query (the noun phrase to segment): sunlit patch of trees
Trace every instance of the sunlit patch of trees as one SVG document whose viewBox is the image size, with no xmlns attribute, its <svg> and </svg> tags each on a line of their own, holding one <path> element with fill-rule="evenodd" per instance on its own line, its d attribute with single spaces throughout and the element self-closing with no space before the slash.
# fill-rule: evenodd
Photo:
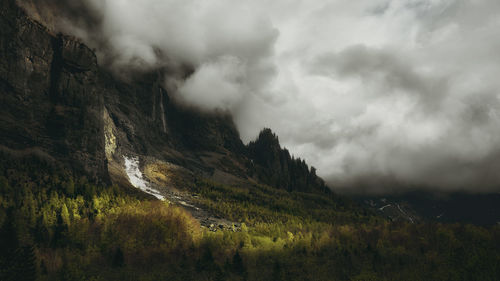
<svg viewBox="0 0 500 281">
<path fill-rule="evenodd" d="M 371 214 L 349 201 L 333 195 L 293 192 L 257 185 L 250 187 L 230 187 L 202 180 L 189 188 L 191 192 L 198 194 L 198 203 L 208 210 L 242 224 L 241 231 L 234 232 L 229 230 L 213 232 L 201 227 L 197 221 L 181 208 L 143 196 L 116 186 L 97 186 L 82 178 L 74 178 L 70 172 L 55 171 L 42 162 L 0 161 L 0 240 L 0 280 L 360 280 L 500 280 L 500 230 L 498 226 L 486 228 L 469 225 L 428 223 L 422 224 L 392 223 Z"/>
</svg>

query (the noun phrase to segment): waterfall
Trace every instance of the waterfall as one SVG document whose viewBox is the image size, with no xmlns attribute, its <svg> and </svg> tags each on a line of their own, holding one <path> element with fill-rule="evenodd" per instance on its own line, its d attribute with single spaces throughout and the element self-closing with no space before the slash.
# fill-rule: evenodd
<svg viewBox="0 0 500 281">
<path fill-rule="evenodd" d="M 159 191 L 152 188 L 148 182 L 144 180 L 143 175 L 139 168 L 139 161 L 138 157 L 130 157 L 124 156 L 125 164 L 125 170 L 131 184 L 135 187 L 151 195 L 152 195 L 161 200 L 165 200 L 165 197 L 161 195 Z"/>
<path fill-rule="evenodd" d="M 163 92 L 160 87 L 160 102 L 161 118 L 163 126 L 163 132 L 166 133 L 166 123 L 164 107 L 163 102 Z"/>
</svg>

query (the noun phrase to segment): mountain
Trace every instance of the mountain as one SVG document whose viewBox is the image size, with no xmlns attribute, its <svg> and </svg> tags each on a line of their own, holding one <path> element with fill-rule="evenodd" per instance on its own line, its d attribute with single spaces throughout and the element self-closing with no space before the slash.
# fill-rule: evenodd
<svg viewBox="0 0 500 281">
<path fill-rule="evenodd" d="M 376 196 L 355 196 L 352 198 L 370 208 L 375 212 L 387 217 L 392 220 L 400 220 L 412 222 L 425 221 L 434 221 L 450 223 L 465 223 L 489 226 L 500 223 L 500 194 L 471 194 L 458 192 L 450 193 L 436 193 L 420 191 L 414 191 L 401 194 L 396 194 Z"/>
<path fill-rule="evenodd" d="M 241 140 L 231 116 L 226 112 L 204 112 L 180 103 L 163 86 L 164 76 L 174 75 L 164 68 L 146 72 L 130 71 L 128 79 L 118 78 L 99 64 L 94 51 L 76 38 L 54 32 L 50 25 L 50 19 L 58 16 L 58 1 L 36 2 L 22 0 L 28 13 L 12 0 L 0 1 L 0 239 L 0 280 L 496 280 L 500 273 L 500 228 L 426 222 L 393 222 L 350 199 L 331 192 L 313 168 L 281 146 L 278 137 L 269 129 L 263 129 L 255 140 L 246 145 Z M 187 77 L 191 71 L 187 69 L 178 76 Z"/>
<path fill-rule="evenodd" d="M 148 73 L 136 73 L 127 81 L 118 79 L 98 65 L 94 52 L 76 38 L 60 34 L 54 34 L 44 26 L 28 17 L 11 1 L 4 1 L 2 9 L 1 34 L 2 38 L 0 70 L 1 101 L 5 106 L 0 117 L 0 125 L 3 131 L 0 141 L 3 149 L 15 153 L 25 152 L 42 154 L 73 169 L 75 173 L 84 175 L 94 182 L 113 183 L 124 182 L 125 163 L 124 156 L 139 157 L 142 166 L 146 159 L 174 164 L 207 178 L 222 178 L 228 181 L 253 179 L 277 187 L 305 191 L 320 190 L 328 192 L 325 185 L 303 161 L 291 159 L 288 151 L 282 150 L 277 141 L 271 144 L 265 139 L 270 130 L 264 130 L 255 143 L 245 147 L 241 140 L 230 115 L 224 112 L 207 113 L 176 103 L 162 85 L 163 80 L 167 73 L 162 69 Z M 266 154 L 283 158 L 267 159 L 274 163 L 262 161 Z M 270 173 L 287 180 L 282 182 L 269 178 Z"/>
<path fill-rule="evenodd" d="M 137 72 L 126 79 L 118 78 L 106 69 L 99 66 L 94 52 L 75 37 L 55 33 L 30 17 L 12 1 L 2 3 L 1 37 L 10 40 L 2 40 L 0 59 L 1 102 L 5 105 L 0 116 L 0 126 L 3 131 L 0 138 L 0 148 L 5 158 L 33 157 L 45 159 L 58 169 L 67 169 L 75 178 L 84 177 L 94 184 L 114 184 L 131 189 L 137 188 L 152 196 L 170 201 L 187 208 L 204 226 L 217 225 L 231 226 L 230 222 L 197 207 L 187 189 L 201 179 L 208 180 L 233 186 L 251 186 L 255 184 L 264 184 L 291 191 L 331 193 L 327 186 L 303 160 L 292 158 L 286 149 L 282 149 L 276 136 L 268 129 L 264 129 L 255 141 L 246 146 L 242 142 L 231 116 L 225 112 L 204 112 L 175 101 L 162 85 L 168 70 L 160 69 L 149 72 Z M 52 8 L 36 14 L 37 18 L 46 19 Z"/>
</svg>

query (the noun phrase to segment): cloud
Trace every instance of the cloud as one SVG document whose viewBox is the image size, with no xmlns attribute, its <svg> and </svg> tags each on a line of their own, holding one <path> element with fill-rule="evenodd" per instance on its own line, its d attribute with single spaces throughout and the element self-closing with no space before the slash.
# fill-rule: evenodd
<svg viewBox="0 0 500 281">
<path fill-rule="evenodd" d="M 397 189 L 418 188 L 480 192 L 500 190 L 500 129 L 500 38 L 499 1 L 435 0 L 314 1 L 306 0 L 277 1 L 181 0 L 82 0 L 86 8 L 95 12 L 93 25 L 83 24 L 78 20 L 67 26 L 98 49 L 101 62 L 115 69 L 148 69 L 188 65 L 195 71 L 184 81 L 173 83 L 177 98 L 206 110 L 220 108 L 232 111 L 244 141 L 252 140 L 261 128 L 269 127 L 277 132 L 282 142 L 293 152 L 318 168 L 318 172 L 338 191 L 380 192 Z"/>
<path fill-rule="evenodd" d="M 178 92 L 184 102 L 191 104 L 206 110 L 211 110 L 215 108 L 227 110 L 233 109 L 236 105 L 240 103 L 246 91 L 244 84 L 246 78 L 244 72 L 245 65 L 236 57 L 220 57 L 217 61 L 205 63 L 197 68 L 194 74 L 187 78 L 184 84 L 178 90 Z"/>
</svg>

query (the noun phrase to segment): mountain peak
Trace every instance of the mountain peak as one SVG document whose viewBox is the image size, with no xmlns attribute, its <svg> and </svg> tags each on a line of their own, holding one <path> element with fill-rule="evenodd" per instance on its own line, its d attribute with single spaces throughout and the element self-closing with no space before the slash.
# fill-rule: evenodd
<svg viewBox="0 0 500 281">
<path fill-rule="evenodd" d="M 301 191 L 306 192 L 315 191 L 328 192 L 328 188 L 325 184 L 323 180 L 316 175 L 316 169 L 313 167 L 309 168 L 303 159 L 292 157 L 286 148 L 281 148 L 278 137 L 270 128 L 265 128 L 259 133 L 259 137 L 254 141 L 248 144 L 249 157 L 260 167 L 256 168 L 259 180 L 273 186 L 291 191 Z"/>
</svg>

